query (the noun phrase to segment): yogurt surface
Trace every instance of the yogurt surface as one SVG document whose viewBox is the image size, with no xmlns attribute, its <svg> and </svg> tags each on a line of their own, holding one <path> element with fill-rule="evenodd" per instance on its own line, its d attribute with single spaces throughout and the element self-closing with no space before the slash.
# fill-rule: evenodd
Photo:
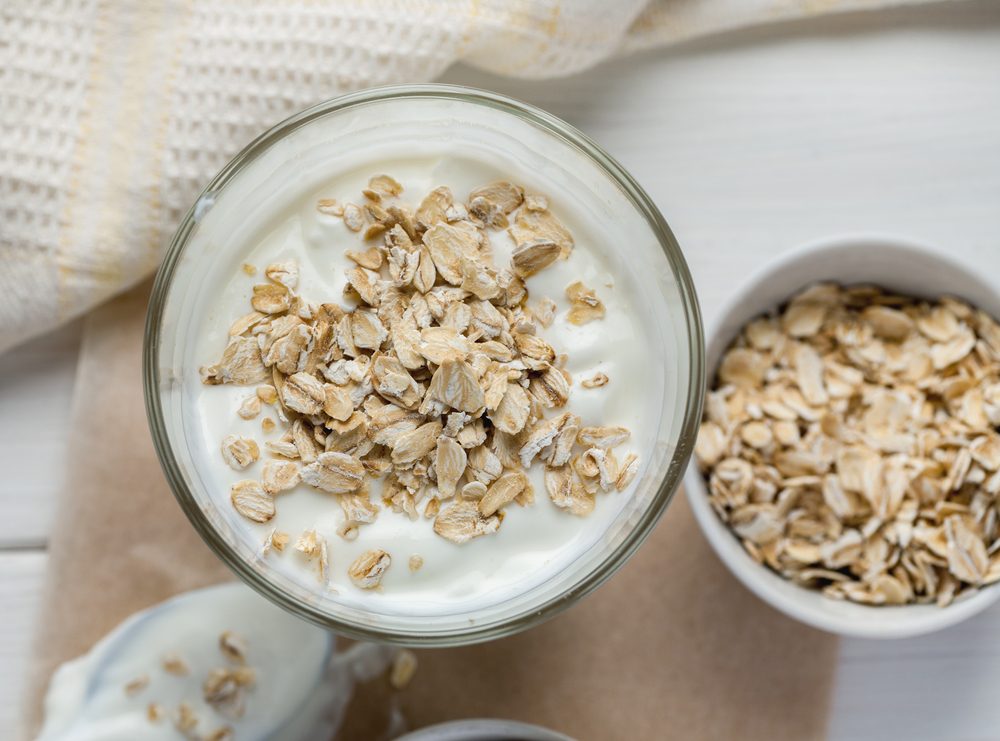
<svg viewBox="0 0 1000 741">
<path fill-rule="evenodd" d="M 568 404 L 560 410 L 580 415 L 582 425 L 620 425 L 629 428 L 632 437 L 615 453 L 635 452 L 640 458 L 640 475 L 656 445 L 657 417 L 662 391 L 650 316 L 641 304 L 634 276 L 622 271 L 616 224 L 597 220 L 576 202 L 572 193 L 548 190 L 545 181 L 521 167 L 475 154 L 456 153 L 443 146 L 437 151 L 422 151 L 419 156 L 376 157 L 334 175 L 317 189 L 278 208 L 265 227 L 251 236 L 220 247 L 231 265 L 228 281 L 219 286 L 194 328 L 187 359 L 188 370 L 217 361 L 225 347 L 230 323 L 249 311 L 253 285 L 264 281 L 262 271 L 269 263 L 293 260 L 301 266 L 297 293 L 309 302 L 351 304 L 344 296 L 345 270 L 355 265 L 343 253 L 369 247 L 338 218 L 317 212 L 316 202 L 324 197 L 357 204 L 370 176 L 386 172 L 405 186 L 400 201 L 415 207 L 429 190 L 446 185 L 462 203 L 472 189 L 503 178 L 549 198 L 551 210 L 574 235 L 573 253 L 526 280 L 529 307 L 547 296 L 559 307 L 552 325 L 537 331 L 558 353 L 566 353 L 573 382 Z M 256 419 L 242 420 L 236 412 L 255 387 L 191 385 L 188 392 L 189 433 L 197 436 L 191 449 L 203 451 L 197 465 L 219 510 L 242 539 L 261 545 L 272 528 L 289 533 L 292 541 L 283 553 L 269 552 L 266 560 L 285 576 L 309 589 L 327 589 L 336 601 L 389 614 L 428 615 L 471 610 L 501 603 L 558 573 L 599 540 L 627 503 L 635 483 L 623 492 L 598 493 L 595 511 L 582 518 L 555 507 L 545 492 L 542 463 L 536 461 L 528 471 L 536 495 L 533 506 L 509 505 L 499 531 L 457 546 L 434 533 L 432 519 L 411 519 L 384 506 L 374 523 L 360 526 L 357 539 L 349 542 L 336 534 L 345 518 L 334 496 L 303 484 L 276 496 L 277 515 L 265 525 L 247 521 L 232 511 L 228 492 L 235 481 L 258 477 L 268 454 L 263 443 L 279 439 L 286 430 L 268 404 Z M 607 309 L 604 319 L 579 326 L 568 323 L 565 287 L 576 280 L 595 290 Z M 378 591 L 358 589 L 348 578 L 347 567 L 369 549 L 384 549 L 393 560 Z M 231 433 L 256 440 L 261 450 L 261 459 L 242 472 L 227 468 L 219 452 L 220 441 Z M 317 579 L 315 568 L 290 546 L 299 534 L 312 528 L 328 542 L 330 569 L 324 584 Z M 504 230 L 489 229 L 496 267 L 509 266 L 513 242 Z M 582 388 L 580 381 L 604 372 L 611 381 L 601 388 Z M 411 572 L 406 562 L 415 554 L 424 560 L 421 569 Z M 279 422 L 271 433 L 261 431 L 264 416 Z M 246 262 L 260 271 L 252 277 L 239 268 Z M 379 503 L 379 484 L 372 482 L 372 500 Z"/>
<path fill-rule="evenodd" d="M 63 665 L 53 675 L 45 700 L 45 718 L 39 741 L 173 741 L 181 737 L 172 720 L 181 702 L 188 703 L 198 720 L 196 731 L 203 737 L 228 725 L 238 739 L 278 739 L 293 741 L 333 737 L 356 681 L 383 671 L 391 660 L 391 649 L 362 643 L 336 654 L 334 635 L 293 617 L 241 584 L 227 584 L 186 593 L 130 617 L 95 645 L 87 654 Z M 246 665 L 254 669 L 255 684 L 245 695 L 245 713 L 237 719 L 217 711 L 203 701 L 202 682 L 213 668 L 233 665 L 219 650 L 219 636 L 230 630 L 246 642 Z M 186 675 L 170 674 L 161 666 L 167 656 L 178 657 L 187 667 Z M 153 722 L 147 715 L 151 702 L 162 709 L 163 717 Z M 145 685 L 126 693 L 125 686 L 145 677 Z"/>
</svg>

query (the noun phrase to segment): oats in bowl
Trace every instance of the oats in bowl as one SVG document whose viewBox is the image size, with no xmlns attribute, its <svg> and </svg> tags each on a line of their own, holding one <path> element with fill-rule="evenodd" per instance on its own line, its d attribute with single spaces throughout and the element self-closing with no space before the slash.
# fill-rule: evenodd
<svg viewBox="0 0 1000 741">
<path fill-rule="evenodd" d="M 707 401 L 694 455 L 708 483 L 708 501 L 754 559 L 800 585 L 818 589 L 828 597 L 870 605 L 929 603 L 945 606 L 964 591 L 1000 580 L 1000 534 L 996 498 L 1000 485 L 1000 326 L 988 314 L 954 298 L 926 302 L 869 286 L 847 287 L 821 282 L 798 294 L 779 312 L 750 321 L 723 357 Z"/>
</svg>

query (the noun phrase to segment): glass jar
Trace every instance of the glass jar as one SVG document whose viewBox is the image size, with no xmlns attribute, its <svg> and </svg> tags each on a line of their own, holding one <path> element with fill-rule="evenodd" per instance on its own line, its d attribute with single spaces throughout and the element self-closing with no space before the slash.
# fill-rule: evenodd
<svg viewBox="0 0 1000 741">
<path fill-rule="evenodd" d="M 353 637 L 414 645 L 455 645 L 492 639 L 520 631 L 565 609 L 611 576 L 642 543 L 666 508 L 678 486 L 694 445 L 704 393 L 703 340 L 699 311 L 689 272 L 672 232 L 646 194 L 622 167 L 580 132 L 544 111 L 495 94 L 452 85 L 391 86 L 359 92 L 317 105 L 282 122 L 250 144 L 212 180 L 178 228 L 156 278 L 148 316 L 144 352 L 145 398 L 152 436 L 167 479 L 183 510 L 205 541 L 242 580 L 268 598 L 310 621 Z M 334 172 L 401 147 L 412 153 L 443 147 L 488 158 L 501 173 L 508 168 L 531 173 L 547 194 L 570 194 L 575 208 L 613 230 L 615 242 L 603 255 L 623 277 L 646 326 L 644 355 L 657 371 L 651 388 L 635 389 L 655 421 L 650 441 L 639 452 L 643 465 L 627 501 L 603 533 L 554 575 L 492 605 L 417 615 L 380 612 L 377 606 L 349 603 L 335 593 L 298 582 L 277 569 L 234 524 L 233 516 L 211 493 L 202 461 L 207 444 L 190 401 L 200 383 L 198 366 L 210 359 L 193 359 L 191 349 L 213 295 L 242 263 L 238 248 L 265 227 L 279 190 L 284 198 L 312 192 Z M 212 321 L 227 322 L 234 317 L 214 317 Z"/>
</svg>

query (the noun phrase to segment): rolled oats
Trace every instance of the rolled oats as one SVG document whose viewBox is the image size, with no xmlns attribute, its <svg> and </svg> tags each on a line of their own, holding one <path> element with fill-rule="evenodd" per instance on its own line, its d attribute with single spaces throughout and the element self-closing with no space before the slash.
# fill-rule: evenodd
<svg viewBox="0 0 1000 741">
<path fill-rule="evenodd" d="M 286 261 L 284 262 L 271 264 L 266 267 L 265 272 L 266 277 L 272 281 L 288 289 L 293 290 L 298 287 L 299 277 L 299 265 L 294 261 Z"/>
<path fill-rule="evenodd" d="M 202 686 L 202 699 L 217 712 L 233 719 L 241 717 L 245 713 L 245 708 L 242 688 L 232 670 L 225 668 L 215 668 L 210 671 Z"/>
<path fill-rule="evenodd" d="M 488 488 L 486 482 L 477 480 L 468 483 L 463 486 L 461 492 L 463 498 L 479 501 L 486 495 Z M 489 477 L 488 481 L 493 481 L 499 474 L 503 468 L 498 466 L 496 474 Z"/>
<path fill-rule="evenodd" d="M 223 439 L 221 447 L 222 456 L 228 466 L 235 470 L 243 470 L 259 459 L 259 447 L 254 440 L 234 435 L 230 435 Z"/>
<path fill-rule="evenodd" d="M 149 676 L 144 674 L 136 677 L 128 681 L 124 686 L 124 691 L 127 696 L 133 696 L 138 694 L 148 687 L 150 680 Z"/>
<path fill-rule="evenodd" d="M 579 517 L 593 511 L 597 493 L 625 490 L 638 472 L 638 457 L 627 453 L 620 463 L 614 452 L 630 438 L 625 427 L 583 425 L 578 416 L 568 413 L 545 415 L 569 402 L 573 386 L 566 354 L 559 354 L 537 331 L 555 321 L 557 305 L 546 297 L 529 307 L 526 279 L 571 254 L 573 236 L 549 209 L 548 199 L 501 180 L 473 190 L 464 204 L 445 186 L 428 193 L 414 213 L 399 200 L 403 186 L 388 175 L 375 175 L 362 192 L 362 206 L 322 198 L 315 207 L 372 243 L 346 253 L 354 265 L 347 270 L 345 293 L 354 308 L 308 302 L 298 295 L 301 271 L 293 261 L 274 262 L 263 271 L 268 282 L 252 286 L 251 312 L 234 322 L 222 360 L 201 370 L 205 384 L 255 384 L 255 393 L 240 403 L 240 417 L 255 418 L 264 404 L 272 404 L 284 434 L 263 444 L 269 454 L 257 481 L 240 481 L 231 488 L 232 505 L 243 517 L 265 523 L 275 515 L 275 496 L 302 483 L 335 496 L 344 515 L 337 534 L 350 541 L 385 508 L 416 521 L 422 513 L 438 535 L 458 544 L 498 531 L 507 506 L 531 506 L 535 493 L 525 472 L 537 458 L 545 467 L 545 488 L 555 506 Z M 581 324 L 603 318 L 607 309 L 593 290 L 576 280 L 567 287 L 568 323 Z M 374 548 L 352 563 L 347 574 L 363 589 L 377 588 L 392 559 L 387 551 Z M 326 539 L 309 529 L 293 545 L 325 578 L 329 557 Z M 236 469 L 246 468 L 260 457 L 256 442 L 233 435 L 224 440 L 223 456 Z M 507 229 L 515 245 L 509 264 L 496 267 L 489 231 Z M 816 374 L 815 359 L 802 350 L 800 375 L 813 384 L 800 401 L 807 406 L 827 381 Z M 263 543 L 263 553 L 284 551 L 289 535 L 272 530 Z M 1000 470 L 1000 451 L 979 442 L 976 462 L 996 460 Z M 762 451 L 773 445 L 758 428 L 741 433 Z M 381 506 L 372 501 L 368 478 L 383 477 Z M 598 373 L 580 383 L 588 390 L 608 384 L 607 374 Z M 878 318 L 890 332 L 904 320 L 884 312 Z M 230 678 L 219 673 L 212 696 L 228 690 Z M 1000 385 L 990 402 L 1000 420 Z M 409 557 L 411 572 L 423 565 L 420 555 Z M 265 433 L 276 428 L 268 416 L 260 424 Z M 956 344 L 948 357 L 964 349 Z"/>
<path fill-rule="evenodd" d="M 219 648 L 225 658 L 235 666 L 213 668 L 200 680 L 202 700 L 215 712 L 236 720 L 244 714 L 246 705 L 246 694 L 253 689 L 256 683 L 256 670 L 246 664 L 247 654 L 246 640 L 231 631 L 224 631 L 219 638 Z M 201 720 L 190 702 L 182 701 L 171 715 L 173 726 L 183 737 L 195 741 L 224 741 L 233 739 L 232 727 L 224 726 L 207 733 L 198 731 Z M 161 660 L 161 667 L 168 673 L 180 678 L 190 675 L 190 668 L 184 660 L 175 654 L 167 653 Z M 159 702 L 149 702 L 145 709 L 145 716 L 150 723 L 159 724 L 167 715 L 165 708 Z M 126 685 L 127 694 L 132 695 L 149 685 L 148 675 L 142 675 Z M 193 689 L 188 685 L 184 685 L 184 689 Z"/>
<path fill-rule="evenodd" d="M 990 317 L 950 298 L 932 302 L 892 295 L 870 287 L 846 288 L 829 283 L 813 286 L 791 300 L 782 312 L 751 321 L 720 362 L 715 387 L 709 392 L 694 454 L 707 479 L 712 508 L 728 523 L 753 558 L 798 584 L 822 590 L 827 596 L 873 605 L 950 602 L 964 591 L 1000 579 L 1000 517 L 994 497 L 1000 492 L 1000 436 L 995 429 L 1000 419 L 992 410 L 993 389 L 1000 389 L 1000 326 Z M 584 475 L 604 483 L 599 460 L 588 451 L 579 463 Z M 619 467 L 621 481 L 628 458 Z"/>
<path fill-rule="evenodd" d="M 606 311 L 604 305 L 593 290 L 588 288 L 580 280 L 568 285 L 565 291 L 566 295 L 572 305 L 566 319 L 572 324 L 581 325 L 603 318 Z"/>
<path fill-rule="evenodd" d="M 515 435 L 523 429 L 528 420 L 531 410 L 531 404 L 528 394 L 521 385 L 505 381 L 503 395 L 493 412 L 489 416 L 496 428 L 506 433 Z"/>
<path fill-rule="evenodd" d="M 596 427 L 588 426 L 580 429 L 577 435 L 577 440 L 582 446 L 609 449 L 622 444 L 631 437 L 628 428 L 619 426 L 615 427 L 605 426 Z"/>
<path fill-rule="evenodd" d="M 247 420 L 255 418 L 261 412 L 261 400 L 257 395 L 245 397 L 238 410 L 238 416 Z"/>
<path fill-rule="evenodd" d="M 542 326 L 547 328 L 554 322 L 557 306 L 553 300 L 547 297 L 542 297 L 533 308 L 532 311 L 535 317 Z"/>
<path fill-rule="evenodd" d="M 247 651 L 247 644 L 246 639 L 230 630 L 226 630 L 221 633 L 219 639 L 219 649 L 223 656 L 230 661 L 239 664 L 245 664 Z"/>
<path fill-rule="evenodd" d="M 272 548 L 278 552 L 283 552 L 290 539 L 289 533 L 273 529 L 266 538 L 263 553 L 267 553 Z"/>
<path fill-rule="evenodd" d="M 190 669 L 186 661 L 176 654 L 167 654 L 162 658 L 161 663 L 163 670 L 169 674 L 176 676 L 185 676 L 189 674 Z"/>
<path fill-rule="evenodd" d="M 513 251 L 512 258 L 515 274 L 522 278 L 530 277 L 547 267 L 560 257 L 561 250 L 559 245 L 551 240 L 541 239 L 535 239 L 518 244 Z"/>
<path fill-rule="evenodd" d="M 318 200 L 316 206 L 317 211 L 326 215 L 338 217 L 342 217 L 344 212 L 343 206 L 335 198 L 324 198 Z"/>
<path fill-rule="evenodd" d="M 339 494 L 352 492 L 360 488 L 364 480 L 364 467 L 361 461 L 348 454 L 339 452 L 326 452 L 319 455 L 315 462 L 302 468 L 299 473 L 302 481 L 314 487 L 330 493 Z"/>
<path fill-rule="evenodd" d="M 291 461 L 269 460 L 263 464 L 261 479 L 263 489 L 271 495 L 294 488 L 300 482 L 299 465 Z"/>
<path fill-rule="evenodd" d="M 357 232 L 361 231 L 365 224 L 364 212 L 356 204 L 348 203 L 343 206 L 342 213 L 342 219 L 345 226 L 352 231 Z"/>
<path fill-rule="evenodd" d="M 303 532 L 296 541 L 294 545 L 295 550 L 302 554 L 305 559 L 316 564 L 317 574 L 320 581 L 325 581 L 329 564 L 327 543 L 325 539 L 317 533 L 314 528 Z"/>
<path fill-rule="evenodd" d="M 520 206 L 524 199 L 524 191 L 520 186 L 504 181 L 498 181 L 488 185 L 477 188 L 470 192 L 469 197 L 468 213 L 487 225 L 496 228 L 506 228 L 508 224 L 507 215 Z"/>
<path fill-rule="evenodd" d="M 231 325 L 228 333 L 230 337 L 240 336 L 249 331 L 264 319 L 266 315 L 256 311 L 254 311 L 238 319 Z"/>
<path fill-rule="evenodd" d="M 396 654 L 394 658 L 389 677 L 391 686 L 395 689 L 400 690 L 405 688 L 411 681 L 417 669 L 417 659 L 415 654 L 411 651 L 407 649 L 400 649 Z"/>
<path fill-rule="evenodd" d="M 576 515 L 588 515 L 594 509 L 595 501 L 593 494 L 587 492 L 568 466 L 557 468 L 546 468 L 544 479 L 546 490 L 551 500 L 555 505 Z"/>
<path fill-rule="evenodd" d="M 199 721 L 198 715 L 188 702 L 181 702 L 178 706 L 173 716 L 173 723 L 175 728 L 188 739 L 194 737 Z"/>
<path fill-rule="evenodd" d="M 205 366 L 200 369 L 203 381 L 207 384 L 220 384 L 229 383 L 247 385 L 261 382 L 269 378 L 269 373 L 263 362 L 257 341 L 252 337 L 231 337 L 220 361 L 216 365 Z"/>
<path fill-rule="evenodd" d="M 397 181 L 389 175 L 382 174 L 371 177 L 367 188 L 362 191 L 365 196 L 376 202 L 380 202 L 385 198 L 390 198 L 399 196 L 403 191 L 403 186 Z"/>
<path fill-rule="evenodd" d="M 514 223 L 509 230 L 510 235 L 518 246 L 529 242 L 543 240 L 554 243 L 560 249 L 560 257 L 564 259 L 570 255 L 574 245 L 574 240 L 568 229 L 546 208 L 541 208 L 542 202 L 536 198 L 533 203 L 534 208 L 520 210 Z"/>
<path fill-rule="evenodd" d="M 618 465 L 618 473 L 615 479 L 615 489 L 619 492 L 623 492 L 632 482 L 638 473 L 639 467 L 639 461 L 638 456 L 634 453 L 629 453 L 622 462 Z"/>
<path fill-rule="evenodd" d="M 403 467 L 414 464 L 435 449 L 443 428 L 439 420 L 426 423 L 400 436 L 392 447 L 392 461 L 396 466 Z"/>
<path fill-rule="evenodd" d="M 354 584 L 361 589 L 374 589 L 379 586 L 385 573 L 391 565 L 391 557 L 386 551 L 378 549 L 368 551 L 357 558 L 349 567 L 348 574 Z"/>
<path fill-rule="evenodd" d="M 232 485 L 231 492 L 231 502 L 238 513 L 250 520 L 261 523 L 266 522 L 275 516 L 276 512 L 273 497 L 264 491 L 263 487 L 255 480 L 244 480 Z"/>
<path fill-rule="evenodd" d="M 250 303 L 255 310 L 264 314 L 277 314 L 287 311 L 292 303 L 288 287 L 280 284 L 268 283 L 270 284 L 258 284 L 253 287 L 253 297 Z"/>
<path fill-rule="evenodd" d="M 504 506 L 515 499 L 528 484 L 527 479 L 523 472 L 507 472 L 499 478 L 488 488 L 486 493 L 478 502 L 479 513 L 485 518 L 492 516 Z"/>
<path fill-rule="evenodd" d="M 437 446 L 435 462 L 438 489 L 442 498 L 448 499 L 454 496 L 457 484 L 465 473 L 467 462 L 467 455 L 465 450 L 452 438 L 445 436 L 440 436 L 437 440 Z"/>
<path fill-rule="evenodd" d="M 280 397 L 285 406 L 295 411 L 308 415 L 318 414 L 322 410 L 326 400 L 326 392 L 323 384 L 313 375 L 303 372 L 299 372 L 288 377 L 284 382 L 281 388 Z"/>
<path fill-rule="evenodd" d="M 489 517 L 483 517 L 476 503 L 465 499 L 458 499 L 441 509 L 432 526 L 437 534 L 457 544 L 462 544 L 473 538 L 494 532 L 500 527 L 500 518 L 495 514 Z"/>
</svg>

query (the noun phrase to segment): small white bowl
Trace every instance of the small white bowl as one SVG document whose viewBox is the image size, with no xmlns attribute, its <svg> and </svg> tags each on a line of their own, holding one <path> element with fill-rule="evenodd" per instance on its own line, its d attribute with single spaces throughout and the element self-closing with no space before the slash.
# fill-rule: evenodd
<svg viewBox="0 0 1000 741">
<path fill-rule="evenodd" d="M 721 356 L 749 320 L 781 305 L 802 289 L 816 282 L 831 281 L 849 285 L 863 283 L 876 284 L 900 293 L 933 299 L 945 294 L 961 298 L 995 316 L 1000 316 L 1000 295 L 969 267 L 962 266 L 933 249 L 893 236 L 850 236 L 820 240 L 785 254 L 764 266 L 740 287 L 717 316 L 707 334 L 706 366 L 709 389 Z M 1000 583 L 965 595 L 943 609 L 934 605 L 868 606 L 829 598 L 816 591 L 796 585 L 753 560 L 708 503 L 706 483 L 693 458 L 685 476 L 685 491 L 700 527 L 720 559 L 747 588 L 776 609 L 808 625 L 840 635 L 870 638 L 903 638 L 938 630 L 958 623 L 982 611 L 1000 598 Z"/>
</svg>

